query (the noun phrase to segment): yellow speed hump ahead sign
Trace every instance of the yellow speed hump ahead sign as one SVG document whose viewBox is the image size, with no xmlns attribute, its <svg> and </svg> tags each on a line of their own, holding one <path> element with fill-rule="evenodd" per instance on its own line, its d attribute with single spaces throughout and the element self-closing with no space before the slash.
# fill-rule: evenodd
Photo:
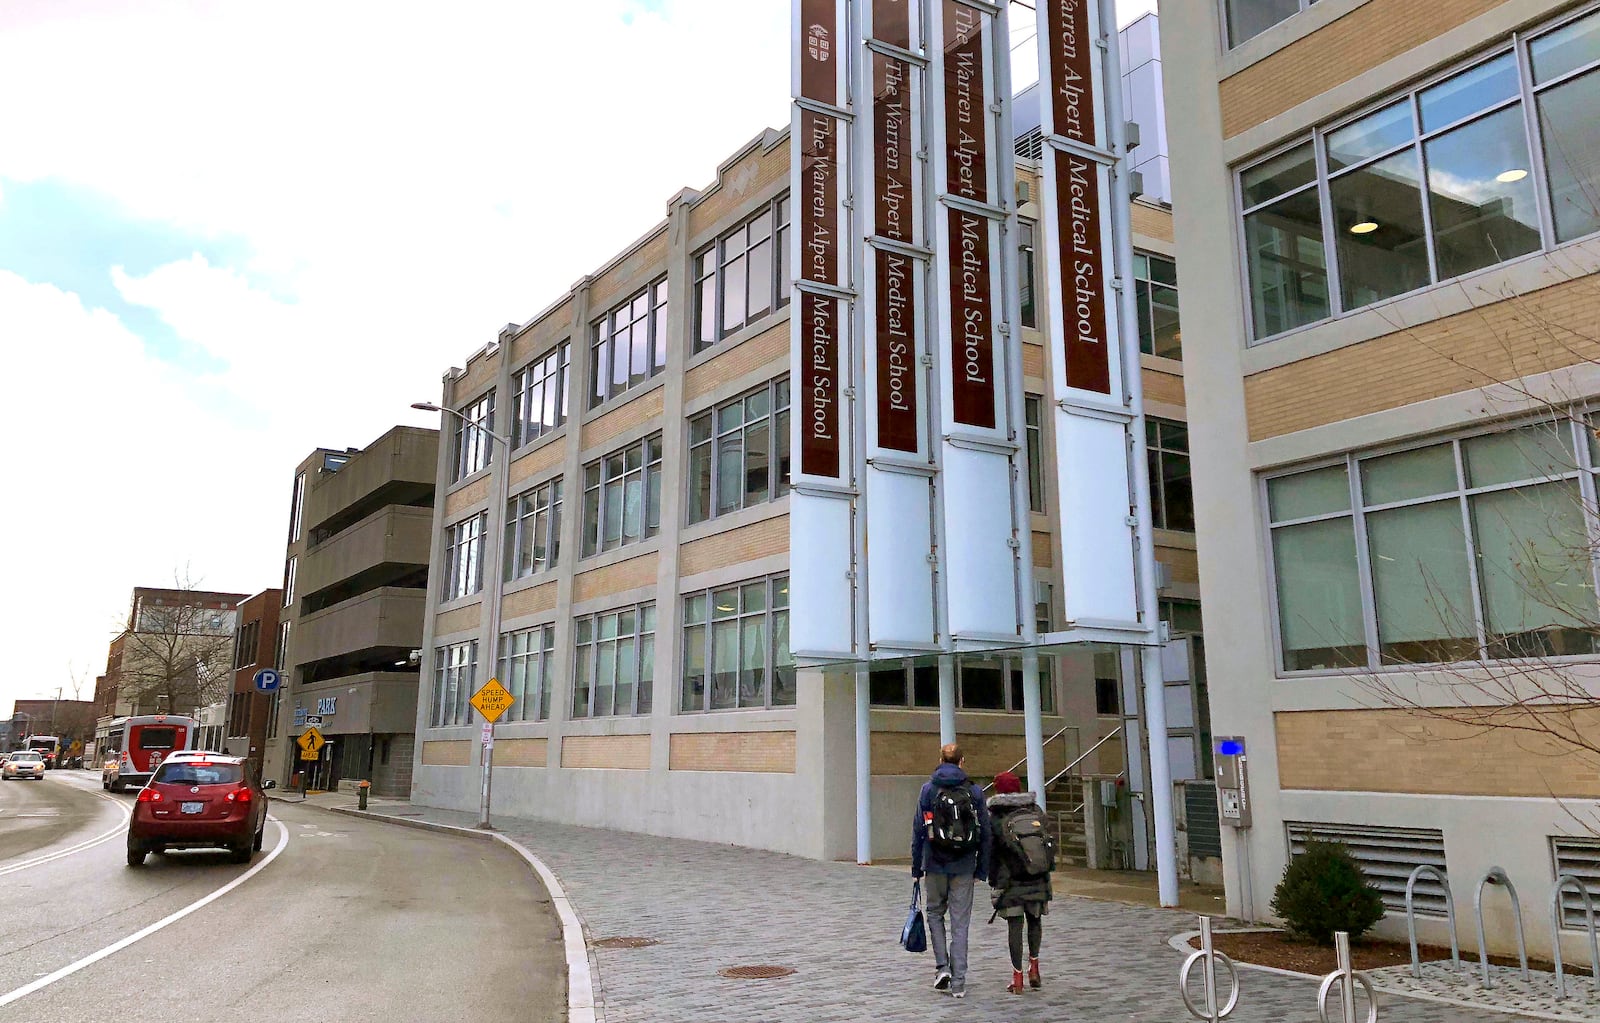
<svg viewBox="0 0 1600 1023">
<path fill-rule="evenodd" d="M 471 697 L 470 702 L 484 717 L 490 723 L 496 722 L 513 704 L 515 700 L 511 693 L 496 678 L 492 678 Z"/>
</svg>

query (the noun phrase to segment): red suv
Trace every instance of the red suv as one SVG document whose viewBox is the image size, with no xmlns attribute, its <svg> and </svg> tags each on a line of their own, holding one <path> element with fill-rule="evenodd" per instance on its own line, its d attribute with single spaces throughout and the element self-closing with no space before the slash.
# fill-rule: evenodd
<svg viewBox="0 0 1600 1023">
<path fill-rule="evenodd" d="M 266 789 L 256 779 L 252 765 L 243 758 L 214 754 L 175 754 L 159 767 L 147 784 L 139 791 L 130 821 L 127 840 L 128 866 L 140 866 L 148 853 L 177 848 L 224 848 L 231 851 L 234 862 L 245 863 L 262 847 L 268 804 Z"/>
</svg>

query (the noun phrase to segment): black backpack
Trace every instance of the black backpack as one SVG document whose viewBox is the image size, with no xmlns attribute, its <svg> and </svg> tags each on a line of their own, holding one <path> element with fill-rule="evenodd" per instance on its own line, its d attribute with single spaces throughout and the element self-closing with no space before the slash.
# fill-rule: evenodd
<svg viewBox="0 0 1600 1023">
<path fill-rule="evenodd" d="M 947 855 L 962 856 L 977 849 L 980 839 L 980 834 L 975 799 L 970 785 L 965 783 L 957 786 L 935 786 L 928 838 L 934 847 Z"/>
<path fill-rule="evenodd" d="M 1024 878 L 1035 878 L 1047 875 L 1053 870 L 1055 859 L 1055 843 L 1048 831 L 1043 812 L 1036 806 L 1027 806 L 1005 814 L 999 824 L 1001 844 L 1017 867 L 1019 875 Z"/>
</svg>

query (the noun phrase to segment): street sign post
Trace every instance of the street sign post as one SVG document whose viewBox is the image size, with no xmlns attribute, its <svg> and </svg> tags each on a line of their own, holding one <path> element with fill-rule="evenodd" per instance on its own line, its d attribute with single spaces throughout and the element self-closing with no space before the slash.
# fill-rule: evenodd
<svg viewBox="0 0 1600 1023">
<path fill-rule="evenodd" d="M 261 692 L 268 693 L 279 691 L 282 679 L 280 672 L 273 668 L 263 668 L 256 672 L 253 679 L 255 689 Z"/>
<path fill-rule="evenodd" d="M 482 758 L 483 768 L 481 788 L 481 811 L 479 828 L 490 829 L 489 812 L 491 793 L 493 751 L 494 745 L 494 723 L 515 703 L 515 698 L 497 679 L 493 677 L 475 693 L 468 702 L 485 717 L 482 735 Z"/>
</svg>

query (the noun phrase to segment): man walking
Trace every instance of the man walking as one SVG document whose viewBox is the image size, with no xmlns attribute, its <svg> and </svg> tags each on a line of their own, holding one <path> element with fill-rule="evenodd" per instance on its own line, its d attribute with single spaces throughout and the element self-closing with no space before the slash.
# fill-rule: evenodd
<svg viewBox="0 0 1600 1023">
<path fill-rule="evenodd" d="M 941 747 L 941 762 L 921 791 L 914 822 L 911 853 L 913 878 L 926 877 L 926 915 L 934 952 L 936 972 L 934 987 L 957 998 L 965 998 L 968 936 L 975 881 L 987 880 L 991 822 L 982 792 L 964 773 L 961 747 L 952 743 Z M 949 911 L 948 941 L 945 915 Z"/>
</svg>

